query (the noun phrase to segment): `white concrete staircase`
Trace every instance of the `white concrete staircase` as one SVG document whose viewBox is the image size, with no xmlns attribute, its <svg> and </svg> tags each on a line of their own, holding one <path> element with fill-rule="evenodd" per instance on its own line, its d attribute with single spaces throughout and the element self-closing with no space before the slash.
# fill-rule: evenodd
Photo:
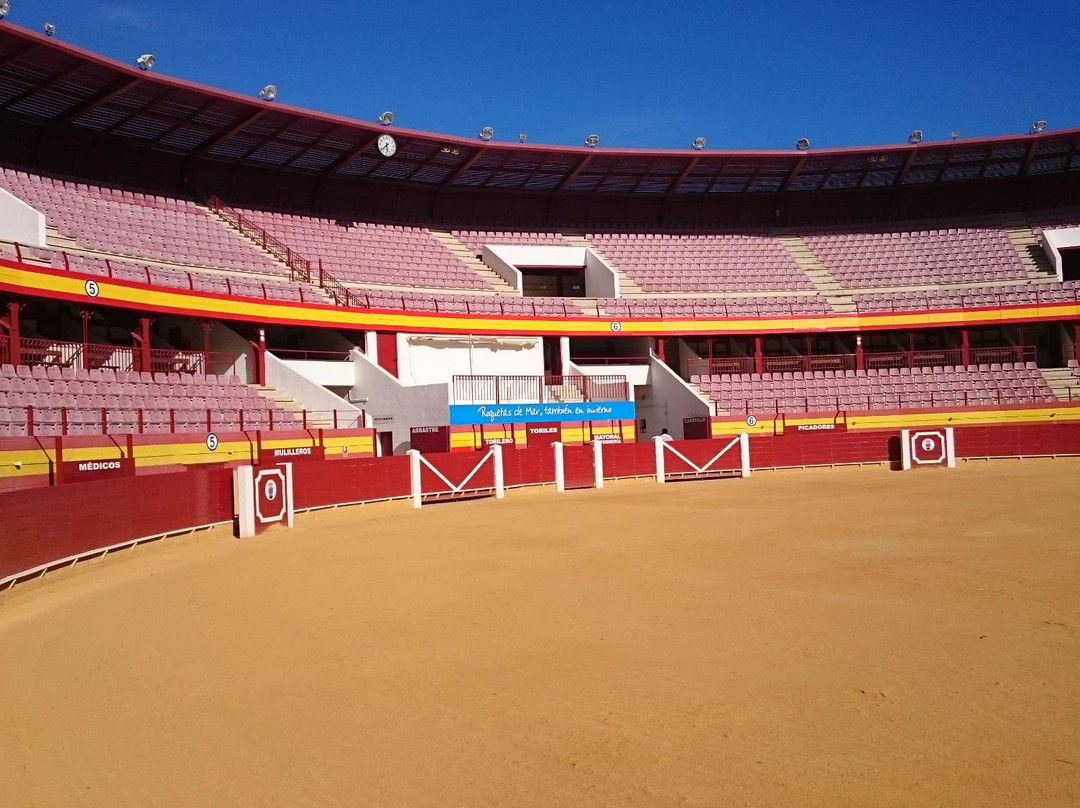
<svg viewBox="0 0 1080 808">
<path fill-rule="evenodd" d="M 837 313 L 856 313 L 856 308 L 850 293 L 842 289 L 841 285 L 797 233 L 777 234 L 777 239 L 810 279 L 819 293 Z"/>
<path fill-rule="evenodd" d="M 462 242 L 448 230 L 433 228 L 429 228 L 429 232 L 452 253 L 460 260 L 467 265 L 483 278 L 488 285 L 497 293 L 516 294 L 516 290 L 511 287 L 508 283 L 485 264 L 482 260 L 478 259 L 472 249 Z"/>
<path fill-rule="evenodd" d="M 1069 401 L 1080 402 L 1080 380 L 1067 368 L 1042 368 L 1041 372 L 1058 401 Z"/>
<path fill-rule="evenodd" d="M 648 294 L 637 284 L 631 279 L 605 254 L 582 234 L 563 234 L 566 241 L 572 246 L 586 248 L 601 258 L 611 269 L 618 279 L 620 292 L 624 296 L 643 295 Z"/>
<path fill-rule="evenodd" d="M 273 402 L 276 408 L 294 413 L 298 423 L 297 429 L 303 418 L 303 407 L 295 399 L 273 387 L 265 386 L 255 386 L 256 391 L 262 396 Z M 307 428 L 311 429 L 316 428 L 332 429 L 334 426 L 332 414 L 326 413 L 319 413 L 315 416 L 309 412 L 307 419 Z"/>
<path fill-rule="evenodd" d="M 1010 220 L 1005 223 L 1006 232 L 1024 267 L 1028 278 L 1035 280 L 1044 280 L 1054 276 L 1050 263 L 1032 228 L 1025 223 L 1014 220 Z"/>
</svg>

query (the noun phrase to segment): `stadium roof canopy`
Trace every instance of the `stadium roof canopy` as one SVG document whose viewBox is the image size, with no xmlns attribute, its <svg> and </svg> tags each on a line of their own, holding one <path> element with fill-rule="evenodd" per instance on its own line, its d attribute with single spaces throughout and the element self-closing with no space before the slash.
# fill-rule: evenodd
<svg viewBox="0 0 1080 808">
<path fill-rule="evenodd" d="M 230 170 L 270 169 L 276 175 L 307 175 L 318 183 L 389 184 L 417 189 L 429 210 L 436 195 L 484 191 L 552 196 L 629 197 L 660 199 L 677 207 L 694 199 L 768 197 L 769 219 L 782 198 L 832 191 L 891 191 L 961 184 L 974 191 L 963 196 L 978 199 L 981 186 L 1008 179 L 1070 177 L 1049 201 L 1060 205 L 1064 186 L 1074 190 L 1080 166 L 1080 129 L 984 139 L 806 151 L 629 150 L 484 142 L 357 121 L 239 95 L 140 70 L 4 22 L 0 27 L 0 121 L 10 133 L 23 132 L 0 149 L 0 160 L 97 178 L 108 173 L 98 164 L 116 151 L 73 147 L 75 143 L 110 143 L 141 154 L 143 164 L 159 154 L 165 166 L 172 160 L 174 181 L 158 177 L 158 185 L 173 182 L 217 185 L 238 184 L 223 180 Z M 376 148 L 378 135 L 389 132 L 397 141 L 397 154 L 385 159 Z M 64 159 L 49 158 L 58 148 L 66 152 Z M 550 204 L 539 218 L 551 218 Z"/>
</svg>

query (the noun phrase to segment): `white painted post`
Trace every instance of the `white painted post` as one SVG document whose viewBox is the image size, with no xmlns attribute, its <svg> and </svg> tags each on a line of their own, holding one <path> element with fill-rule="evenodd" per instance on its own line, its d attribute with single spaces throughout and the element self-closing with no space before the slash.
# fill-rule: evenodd
<svg viewBox="0 0 1080 808">
<path fill-rule="evenodd" d="M 654 443 L 655 455 L 656 477 L 656 482 L 661 484 L 665 483 L 665 469 L 664 442 L 659 435 L 652 439 Z"/>
<path fill-rule="evenodd" d="M 948 468 L 956 468 L 956 463 L 954 437 L 954 428 L 948 426 L 945 431 L 946 464 Z"/>
<path fill-rule="evenodd" d="M 284 490 L 283 494 L 286 498 L 286 510 L 283 522 L 285 526 L 290 528 L 294 526 L 294 514 L 295 512 L 293 498 L 293 463 L 286 463 L 282 464 L 285 472 Z"/>
<path fill-rule="evenodd" d="M 565 491 L 565 478 L 564 467 L 563 444 L 555 441 L 552 445 L 554 453 L 554 463 L 556 488 L 557 492 L 561 492 Z"/>
<path fill-rule="evenodd" d="M 593 442 L 594 464 L 594 487 L 601 490 L 604 486 L 604 478 L 602 441 L 594 438 Z"/>
<path fill-rule="evenodd" d="M 740 450 L 741 472 L 742 477 L 747 477 L 751 475 L 751 466 L 749 446 L 749 434 L 744 432 L 739 434 Z"/>
<path fill-rule="evenodd" d="M 902 470 L 910 470 L 912 466 L 911 451 L 910 430 L 904 428 L 901 432 L 901 466 Z"/>
<path fill-rule="evenodd" d="M 252 465 L 245 465 L 234 468 L 234 488 L 235 506 L 238 516 L 238 534 L 240 538 L 248 538 L 255 535 L 255 500 L 254 473 Z"/>
<path fill-rule="evenodd" d="M 411 493 L 414 509 L 419 509 L 422 505 L 421 464 L 421 456 L 418 450 L 411 449 L 407 451 L 410 459 L 410 469 Z"/>
<path fill-rule="evenodd" d="M 495 498 L 500 499 L 504 498 L 504 482 L 503 451 L 501 445 L 497 444 L 491 446 L 494 476 Z"/>
</svg>

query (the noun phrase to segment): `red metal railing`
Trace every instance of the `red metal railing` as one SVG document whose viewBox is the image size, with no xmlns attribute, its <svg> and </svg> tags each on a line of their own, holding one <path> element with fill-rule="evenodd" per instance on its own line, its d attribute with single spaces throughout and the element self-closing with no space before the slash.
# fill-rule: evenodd
<svg viewBox="0 0 1080 808">
<path fill-rule="evenodd" d="M 576 364 L 591 365 L 617 365 L 624 364 L 628 365 L 647 364 L 651 361 L 652 357 L 649 355 L 623 355 L 619 356 L 571 356 L 571 361 Z"/>
<path fill-rule="evenodd" d="M 39 338 L 20 338 L 20 364 L 29 366 L 40 365 L 80 369 L 95 369 L 106 368 L 122 371 L 148 371 L 165 373 L 172 372 L 205 375 L 217 375 L 230 369 L 236 364 L 237 356 L 227 352 L 181 350 L 156 348 L 150 350 L 150 367 L 140 367 L 141 352 L 132 346 L 59 341 Z"/>
<path fill-rule="evenodd" d="M 771 400 L 713 401 L 714 415 L 735 414 L 773 414 L 819 412 L 845 412 L 877 410 L 905 410 L 930 408 L 1020 405 L 1053 402 L 1056 398 L 1041 387 L 1028 387 L 1017 393 L 1014 388 L 1007 393 L 1000 391 L 972 391 L 928 392 L 920 395 L 913 392 L 903 393 L 775 398 Z M 1069 387 L 1067 398 L 1056 400 L 1065 403 L 1080 403 Z"/>
<path fill-rule="evenodd" d="M 877 369 L 930 367 L 963 366 L 963 351 L 958 348 L 933 350 L 886 352 L 864 352 L 864 369 Z M 762 356 L 762 373 L 768 373 L 856 370 L 857 366 L 857 354 L 821 354 L 823 355 Z M 687 361 L 687 376 L 756 374 L 755 358 L 751 356 L 736 357 L 692 358 Z M 1022 363 L 1036 361 L 1037 351 L 1036 346 L 1004 346 L 1000 347 L 970 348 L 968 366 L 1001 363 Z"/>
<path fill-rule="evenodd" d="M 266 250 L 277 257 L 289 267 L 291 279 L 311 282 L 315 264 L 242 214 L 224 203 L 220 198 L 212 195 L 208 201 L 208 207 L 245 235 L 258 243 Z"/>
<path fill-rule="evenodd" d="M 453 395 L 455 403 L 489 404 L 512 403 L 535 403 L 628 400 L 630 389 L 626 377 L 613 375 L 595 376 L 566 375 L 523 376 L 469 375 L 455 375 L 452 380 Z"/>
<path fill-rule="evenodd" d="M 350 357 L 350 351 L 333 351 L 283 348 L 267 348 L 268 352 L 277 357 L 283 359 L 319 361 L 348 361 Z"/>
<path fill-rule="evenodd" d="M 303 411 L 285 416 L 275 410 L 165 409 L 90 407 L 47 407 L 27 405 L 6 406 L 6 414 L 0 420 L 7 435 L 43 436 L 149 434 L 167 434 L 181 432 L 263 429 L 278 431 L 314 428 L 349 429 L 365 426 L 366 411 L 349 410 Z"/>
</svg>

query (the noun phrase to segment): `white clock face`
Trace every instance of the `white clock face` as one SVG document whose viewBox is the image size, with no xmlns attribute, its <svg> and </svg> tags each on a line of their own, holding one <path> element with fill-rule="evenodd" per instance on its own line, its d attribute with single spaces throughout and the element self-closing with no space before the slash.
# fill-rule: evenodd
<svg viewBox="0 0 1080 808">
<path fill-rule="evenodd" d="M 383 156 L 390 157 L 396 153 L 396 142 L 392 136 L 388 134 L 384 134 L 379 136 L 377 143 L 378 149 Z"/>
</svg>

